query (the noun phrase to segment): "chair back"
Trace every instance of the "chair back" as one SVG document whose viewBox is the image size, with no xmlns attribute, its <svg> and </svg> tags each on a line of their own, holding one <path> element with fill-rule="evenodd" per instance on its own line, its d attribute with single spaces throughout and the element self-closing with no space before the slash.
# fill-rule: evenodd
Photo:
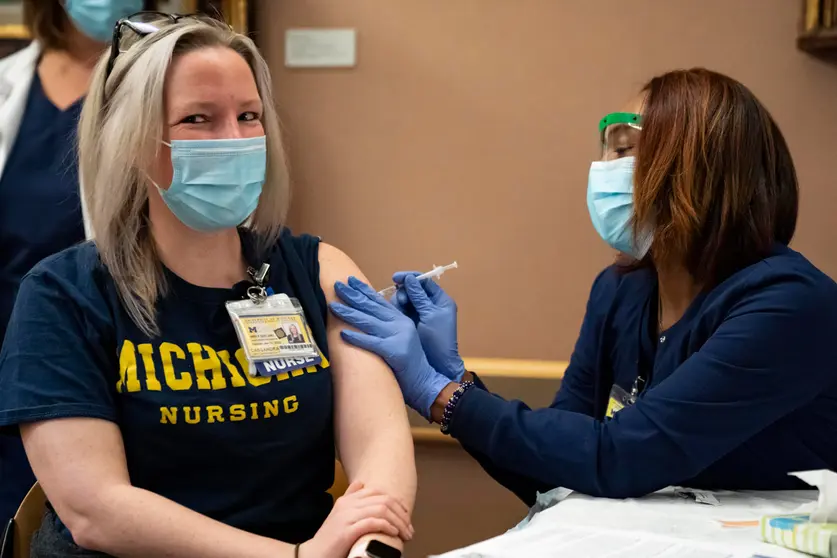
<svg viewBox="0 0 837 558">
<path fill-rule="evenodd" d="M 0 545 L 0 558 L 30 558 L 30 545 L 32 537 L 40 526 L 46 509 L 46 496 L 37 481 L 27 494 L 17 511 L 14 517 L 7 526 Z"/>
<path fill-rule="evenodd" d="M 335 500 L 340 497 L 346 492 L 349 483 L 342 466 L 339 461 L 335 461 L 335 474 L 333 486 L 328 491 Z"/>
</svg>

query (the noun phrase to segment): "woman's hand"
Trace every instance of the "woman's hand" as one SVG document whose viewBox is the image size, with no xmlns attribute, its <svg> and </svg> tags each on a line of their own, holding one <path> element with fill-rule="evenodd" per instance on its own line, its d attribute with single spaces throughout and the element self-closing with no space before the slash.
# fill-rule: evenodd
<svg viewBox="0 0 837 558">
<path fill-rule="evenodd" d="M 347 285 L 341 282 L 335 283 L 335 293 L 345 304 L 335 302 L 330 305 L 331 311 L 340 319 L 361 331 L 359 332 L 344 330 L 340 334 L 346 342 L 381 356 L 394 372 L 407 404 L 429 419 L 431 406 L 438 395 L 451 380 L 432 368 L 425 355 L 414 323 L 370 287 L 354 277 L 350 277 Z"/>
<path fill-rule="evenodd" d="M 457 325 L 457 307 L 455 302 L 434 280 L 417 281 L 415 272 L 398 272 L 392 277 L 396 285 L 403 285 L 403 289 L 398 289 L 391 300 L 393 306 L 400 310 L 414 321 L 423 348 L 429 363 L 435 370 L 455 382 L 461 382 L 466 369 L 458 350 Z"/>
<path fill-rule="evenodd" d="M 364 487 L 361 483 L 355 482 L 350 485 L 344 495 L 337 499 L 331 512 L 314 537 L 300 546 L 299 558 L 345 557 L 358 539 L 369 534 L 382 533 L 407 541 L 412 539 L 414 533 L 409 514 L 405 506 L 395 499 L 379 491 Z"/>
</svg>

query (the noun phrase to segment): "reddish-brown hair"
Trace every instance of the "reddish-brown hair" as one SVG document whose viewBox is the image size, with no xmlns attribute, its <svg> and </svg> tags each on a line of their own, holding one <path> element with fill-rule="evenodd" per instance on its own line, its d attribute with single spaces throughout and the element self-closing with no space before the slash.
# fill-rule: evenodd
<svg viewBox="0 0 837 558">
<path fill-rule="evenodd" d="M 719 283 L 734 272 L 767 256 L 775 243 L 787 245 L 794 235 L 798 209 L 798 185 L 793 162 L 783 135 L 767 110 L 743 84 L 723 75 L 702 68 L 670 72 L 654 78 L 642 89 L 646 95 L 643 112 L 642 130 L 637 146 L 634 201 L 635 205 L 634 226 L 635 238 L 650 227 L 654 235 L 651 258 L 655 266 L 683 265 L 698 283 L 709 286 Z"/>
<path fill-rule="evenodd" d="M 46 50 L 62 50 L 67 48 L 67 33 L 72 24 L 60 0 L 23 0 L 23 20 L 33 38 L 39 41 Z"/>
</svg>

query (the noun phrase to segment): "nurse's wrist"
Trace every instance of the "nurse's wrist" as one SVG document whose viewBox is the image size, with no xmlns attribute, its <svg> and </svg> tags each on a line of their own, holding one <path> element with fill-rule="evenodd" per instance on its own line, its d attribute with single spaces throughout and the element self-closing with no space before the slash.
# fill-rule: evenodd
<svg viewBox="0 0 837 558">
<path fill-rule="evenodd" d="M 433 423 L 441 424 L 446 406 L 453 396 L 455 392 L 460 386 L 460 384 L 455 382 L 450 382 L 439 393 L 430 410 L 431 419 Z"/>
<path fill-rule="evenodd" d="M 467 381 L 460 384 L 454 383 L 449 384 L 442 391 L 434 404 L 436 415 L 443 434 L 451 434 L 450 430 L 452 421 L 455 413 L 461 400 L 467 391 L 476 385 L 472 382 Z M 438 404 L 442 402 L 449 393 L 447 400 L 442 408 L 442 412 L 439 418 Z"/>
</svg>

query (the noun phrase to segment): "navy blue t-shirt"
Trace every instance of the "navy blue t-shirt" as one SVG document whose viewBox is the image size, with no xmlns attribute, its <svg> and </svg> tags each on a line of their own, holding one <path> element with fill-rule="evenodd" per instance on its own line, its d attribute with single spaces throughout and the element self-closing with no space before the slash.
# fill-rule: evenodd
<svg viewBox="0 0 837 558">
<path fill-rule="evenodd" d="M 19 130 L 0 178 L 0 347 L 3 339 L 21 279 L 40 260 L 84 240 L 84 234 L 79 193 L 78 169 L 75 148 L 76 128 L 82 104 L 80 100 L 63 111 L 56 107 L 45 94 L 38 73 L 34 73 Z M 19 439 L 0 434 L 0 527 L 12 516 L 34 480 Z"/>
<path fill-rule="evenodd" d="M 589 494 L 611 497 L 636 497 L 673 484 L 714 489 L 792 489 L 806 486 L 787 473 L 811 469 L 837 469 L 837 342 L 837 284 L 802 256 L 785 246 L 777 246 L 771 256 L 746 268 L 694 300 L 682 318 L 668 330 L 656 333 L 657 278 L 651 268 L 626 273 L 610 267 L 595 280 L 579 337 L 559 391 L 551 407 L 532 411 L 520 402 L 508 402 L 482 389 L 471 389 L 462 397 L 452 420 L 451 431 L 496 479 L 527 501 L 533 501 L 535 492 L 561 486 Z M 615 383 L 629 393 L 639 374 L 648 380 L 636 403 L 605 419 L 610 390 Z"/>
<path fill-rule="evenodd" d="M 249 377 L 246 360 L 225 307 L 226 301 L 244 298 L 247 281 L 227 290 L 194 286 L 167 271 L 168 292 L 157 305 L 160 335 L 149 338 L 136 327 L 120 302 L 111 276 L 100 261 L 94 244 L 87 242 L 43 261 L 23 280 L 0 360 L 0 426 L 65 417 L 92 417 L 113 421 L 121 428 L 132 485 L 151 491 L 215 519 L 250 532 L 293 543 L 312 537 L 332 508 L 332 498 L 327 492 L 333 483 L 335 462 L 332 387 L 326 340 L 326 302 L 319 283 L 318 238 L 283 234 L 275 250 L 263 257 L 255 256 L 251 234 L 241 231 L 246 261 L 257 268 L 266 258 L 271 265 L 268 284 L 277 292 L 299 299 L 324 361 L 320 364 L 270 377 Z"/>
</svg>

